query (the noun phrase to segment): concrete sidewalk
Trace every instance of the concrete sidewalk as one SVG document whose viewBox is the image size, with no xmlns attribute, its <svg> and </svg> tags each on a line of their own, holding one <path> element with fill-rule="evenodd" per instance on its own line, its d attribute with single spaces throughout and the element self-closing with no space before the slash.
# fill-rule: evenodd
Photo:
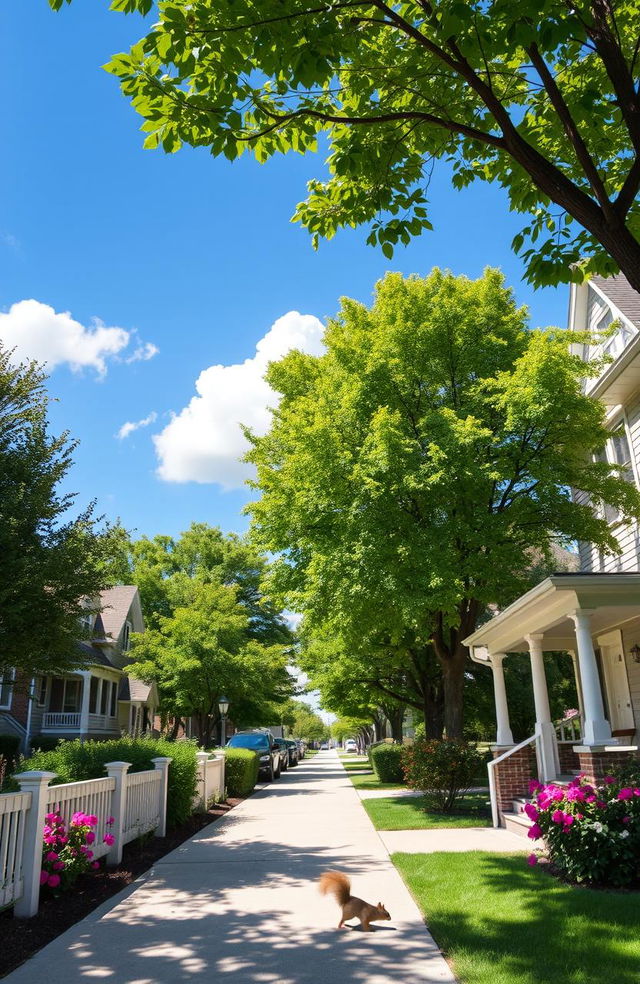
<svg viewBox="0 0 640 984">
<path fill-rule="evenodd" d="M 73 984 L 98 980 L 121 984 L 175 984 L 180 981 L 208 981 L 228 977 L 236 984 L 394 984 L 456 983 L 454 977 L 425 928 L 422 918 L 334 752 L 323 752 L 284 774 L 280 780 L 257 792 L 219 822 L 203 831 L 164 858 L 142 879 L 67 932 L 5 979 L 10 984 Z M 374 932 L 338 931 L 339 910 L 333 899 L 320 897 L 316 887 L 320 873 L 328 868 L 343 870 L 352 878 L 352 893 L 374 903 L 384 901 L 393 920 L 377 924 Z"/>
</svg>

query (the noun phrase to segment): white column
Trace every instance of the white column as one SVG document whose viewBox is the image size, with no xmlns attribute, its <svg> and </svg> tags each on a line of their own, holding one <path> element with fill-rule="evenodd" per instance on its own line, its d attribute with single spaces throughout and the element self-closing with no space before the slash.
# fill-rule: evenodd
<svg viewBox="0 0 640 984">
<path fill-rule="evenodd" d="M 26 815 L 22 853 L 22 867 L 23 889 L 22 895 L 14 907 L 14 915 L 19 918 L 29 918 L 37 913 L 39 902 L 44 820 L 46 812 L 49 782 L 57 775 L 51 772 L 29 771 L 15 776 L 22 792 L 31 793 L 31 802 Z"/>
<path fill-rule="evenodd" d="M 584 722 L 584 704 L 582 690 L 582 685 L 579 671 L 577 654 L 575 650 L 568 650 L 572 660 L 578 703 L 578 707 L 581 722 Z"/>
<path fill-rule="evenodd" d="M 91 671 L 81 671 L 80 675 L 83 681 L 82 697 L 80 723 L 80 737 L 87 736 L 89 729 L 89 712 Z"/>
<path fill-rule="evenodd" d="M 543 634 L 531 634 L 525 638 L 529 647 L 534 697 L 536 716 L 536 733 L 539 738 L 538 746 L 539 750 L 539 765 L 542 781 L 549 781 L 556 778 L 559 772 L 559 763 L 556 742 L 555 730 L 552 722 L 548 695 L 548 691 L 544 666 L 542 644 Z"/>
<path fill-rule="evenodd" d="M 127 792 L 127 772 L 131 763 L 121 761 L 106 763 L 105 768 L 109 777 L 115 779 L 116 783 L 111 803 L 111 810 L 115 821 L 110 831 L 114 835 L 115 840 L 106 857 L 107 865 L 112 866 L 120 864 L 123 850 L 123 835 L 125 819 Z"/>
<path fill-rule="evenodd" d="M 206 811 L 208 798 L 207 775 L 207 764 L 209 760 L 209 753 L 205 751 L 196 752 L 196 757 L 198 765 L 198 777 L 199 799 L 199 809 Z"/>
<path fill-rule="evenodd" d="M 158 826 L 155 831 L 155 837 L 163 837 L 166 835 L 167 815 L 168 770 L 172 761 L 172 757 L 157 757 L 152 759 L 155 769 L 161 771 L 161 781 L 159 785 L 159 815 L 160 821 Z"/>
<path fill-rule="evenodd" d="M 510 725 L 509 715 L 503 668 L 504 653 L 490 653 L 490 660 L 492 669 L 497 727 L 496 744 L 501 745 L 513 745 L 514 741 Z"/>
<path fill-rule="evenodd" d="M 592 611 L 580 608 L 570 615 L 575 625 L 578 659 L 584 707 L 583 736 L 582 744 L 595 745 L 605 743 L 611 740 L 611 727 L 605 716 L 600 681 L 591 635 L 590 620 Z"/>
</svg>

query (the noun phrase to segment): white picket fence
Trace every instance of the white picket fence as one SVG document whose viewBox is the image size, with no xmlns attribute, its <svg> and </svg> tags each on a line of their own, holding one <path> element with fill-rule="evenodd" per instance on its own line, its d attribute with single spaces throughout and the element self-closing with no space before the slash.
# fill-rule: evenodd
<svg viewBox="0 0 640 984">
<path fill-rule="evenodd" d="M 206 810 L 212 801 L 219 802 L 224 799 L 225 791 L 225 759 L 224 754 L 209 753 L 204 751 L 197 753 L 198 770 L 197 779 L 197 791 L 193 803 L 194 810 Z"/>
<path fill-rule="evenodd" d="M 0 908 L 14 904 L 14 914 L 19 917 L 35 916 L 38 908 L 45 814 L 58 811 L 67 824 L 78 811 L 98 817 L 95 842 L 92 846 L 94 858 L 107 857 L 107 864 L 120 864 L 124 845 L 153 829 L 158 837 L 166 834 L 166 810 L 169 758 L 155 758 L 153 770 L 128 775 L 129 762 L 113 762 L 105 765 L 108 777 L 53 786 L 49 785 L 55 774 L 50 772 L 24 772 L 15 777 L 20 785 L 21 792 L 0 794 Z M 102 841 L 107 832 L 114 834 L 114 844 L 110 847 Z"/>
</svg>

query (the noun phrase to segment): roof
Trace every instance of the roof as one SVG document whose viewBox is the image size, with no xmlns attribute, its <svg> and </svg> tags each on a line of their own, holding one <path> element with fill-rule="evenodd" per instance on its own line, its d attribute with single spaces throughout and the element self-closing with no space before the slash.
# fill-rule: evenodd
<svg viewBox="0 0 640 984">
<path fill-rule="evenodd" d="M 119 585 L 100 592 L 101 619 L 106 635 L 115 640 L 119 637 L 138 589 L 135 585 Z"/>
<path fill-rule="evenodd" d="M 82 654 L 84 661 L 90 665 L 99 665 L 114 668 L 114 665 L 100 647 L 93 645 L 88 642 L 81 641 L 77 643 L 78 648 Z"/>
<path fill-rule="evenodd" d="M 146 702 L 151 692 L 153 684 L 147 684 L 132 677 L 123 677 L 120 682 L 118 696 L 118 700 L 123 701 L 135 701 Z"/>
<path fill-rule="evenodd" d="M 617 274 L 611 277 L 606 278 L 596 275 L 591 278 L 589 282 L 599 289 L 630 322 L 640 329 L 640 294 L 633 288 L 623 274 Z"/>
</svg>

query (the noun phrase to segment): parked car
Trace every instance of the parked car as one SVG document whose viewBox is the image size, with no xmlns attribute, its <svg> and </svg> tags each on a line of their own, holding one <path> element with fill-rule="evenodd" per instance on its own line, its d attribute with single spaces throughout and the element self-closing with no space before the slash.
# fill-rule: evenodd
<svg viewBox="0 0 640 984">
<path fill-rule="evenodd" d="M 290 763 L 288 749 L 286 743 L 286 739 L 279 737 L 275 737 L 274 741 L 279 751 L 281 758 L 281 770 L 286 771 Z"/>
<path fill-rule="evenodd" d="M 298 745 L 299 760 L 301 760 L 305 757 L 306 745 L 304 741 L 298 738 L 296 741 L 297 747 Z"/>
<path fill-rule="evenodd" d="M 323 742 L 320 746 L 320 750 L 327 750 L 329 749 L 329 745 L 327 742 Z"/>
<path fill-rule="evenodd" d="M 270 781 L 280 776 L 281 770 L 282 755 L 272 735 L 268 732 L 255 730 L 251 731 L 237 732 L 227 742 L 227 747 L 246 748 L 257 752 L 259 757 L 259 775 Z"/>
<path fill-rule="evenodd" d="M 357 744 L 354 739 L 349 739 L 344 743 L 344 748 L 345 752 L 350 753 L 357 753 L 358 749 Z"/>
<path fill-rule="evenodd" d="M 284 739 L 288 751 L 289 763 L 290 766 L 297 766 L 299 761 L 299 751 L 297 742 L 292 739 Z"/>
</svg>

